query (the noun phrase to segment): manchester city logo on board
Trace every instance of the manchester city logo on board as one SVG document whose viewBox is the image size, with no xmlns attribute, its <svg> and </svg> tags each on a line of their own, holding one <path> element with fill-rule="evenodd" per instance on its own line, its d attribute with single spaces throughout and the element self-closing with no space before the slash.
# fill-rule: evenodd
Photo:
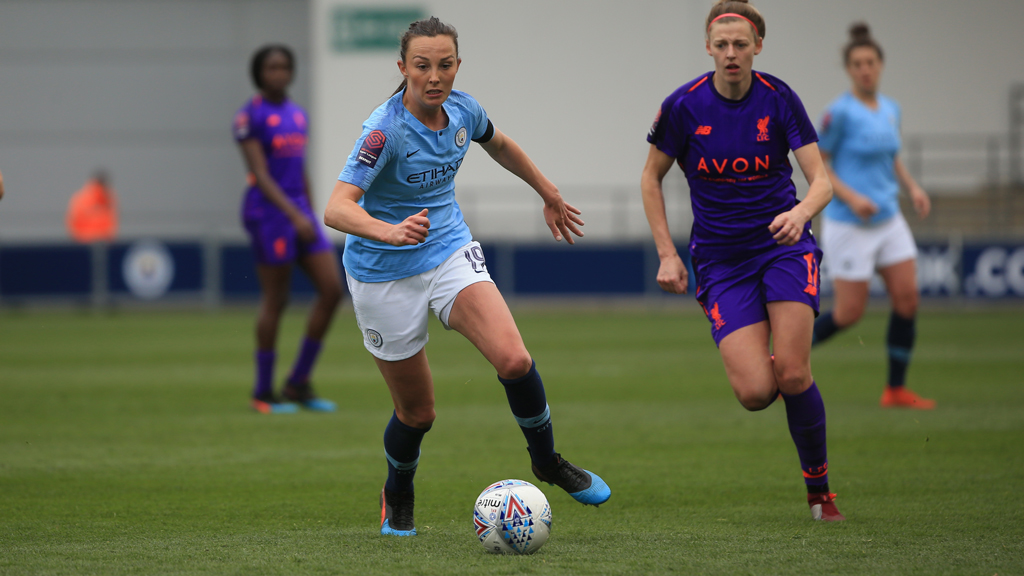
<svg viewBox="0 0 1024 576">
<path fill-rule="evenodd" d="M 370 329 L 366 329 L 366 337 L 370 344 L 376 348 L 380 348 L 382 346 L 383 342 L 382 336 L 376 330 Z"/>
<path fill-rule="evenodd" d="M 125 256 L 122 266 L 122 272 L 125 283 L 133 295 L 140 298 L 149 300 L 161 297 L 168 291 L 175 275 L 175 269 L 173 257 L 163 244 L 155 241 L 141 241 L 132 245 Z"/>
<path fill-rule="evenodd" d="M 465 127 L 461 127 L 457 132 L 455 136 L 455 141 L 457 146 L 461 147 L 465 145 L 467 138 L 467 131 Z"/>
</svg>

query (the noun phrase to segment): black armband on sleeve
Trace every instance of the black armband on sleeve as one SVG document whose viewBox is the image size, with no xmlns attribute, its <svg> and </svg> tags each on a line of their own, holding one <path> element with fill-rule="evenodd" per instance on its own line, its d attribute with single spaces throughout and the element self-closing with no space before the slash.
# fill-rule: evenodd
<svg viewBox="0 0 1024 576">
<path fill-rule="evenodd" d="M 487 142 L 491 140 L 494 134 L 494 128 L 492 123 L 489 118 L 487 126 L 485 133 L 481 137 L 471 139 L 475 142 L 482 144 Z"/>
</svg>

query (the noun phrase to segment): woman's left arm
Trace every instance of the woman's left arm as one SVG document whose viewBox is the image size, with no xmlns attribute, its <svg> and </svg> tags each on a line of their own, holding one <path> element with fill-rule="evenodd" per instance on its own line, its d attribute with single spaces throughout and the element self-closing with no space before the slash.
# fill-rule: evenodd
<svg viewBox="0 0 1024 576">
<path fill-rule="evenodd" d="M 793 151 L 798 163 L 810 186 L 807 196 L 790 210 L 778 215 L 769 226 L 769 230 L 779 245 L 793 245 L 800 240 L 806 223 L 823 210 L 833 196 L 833 189 L 829 179 L 817 144 L 813 142 Z"/>
<path fill-rule="evenodd" d="M 894 162 L 894 169 L 898 179 L 901 183 L 908 191 L 916 212 L 921 219 L 926 218 L 930 212 L 931 205 L 929 196 L 917 183 L 913 178 L 898 156 Z"/>
<path fill-rule="evenodd" d="M 544 202 L 544 212 L 545 220 L 556 241 L 560 241 L 564 237 L 570 245 L 574 243 L 571 233 L 583 238 L 583 232 L 576 226 L 583 226 L 584 222 L 579 216 L 582 212 L 564 201 L 555 185 L 546 178 L 517 143 L 496 128 L 492 138 L 481 145 L 484 149 L 497 163 L 532 187 L 541 197 Z"/>
</svg>

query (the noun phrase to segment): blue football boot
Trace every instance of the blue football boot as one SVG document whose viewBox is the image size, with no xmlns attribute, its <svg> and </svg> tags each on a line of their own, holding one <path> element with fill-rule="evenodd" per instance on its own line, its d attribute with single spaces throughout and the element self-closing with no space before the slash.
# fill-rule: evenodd
<svg viewBox="0 0 1024 576">
<path fill-rule="evenodd" d="M 251 405 L 254 410 L 263 414 L 283 414 L 296 413 L 299 409 L 293 404 L 288 403 L 271 393 L 254 396 L 251 400 Z"/>
<path fill-rule="evenodd" d="M 563 459 L 560 454 L 555 453 L 555 463 L 542 469 L 533 463 L 532 467 L 533 473 L 540 481 L 559 486 L 577 501 L 585 505 L 599 506 L 610 499 L 611 491 L 607 484 L 597 475 L 578 467 Z"/>
<path fill-rule="evenodd" d="M 381 535 L 412 536 L 417 534 L 414 524 L 414 494 L 413 490 L 402 492 L 393 492 L 385 488 L 382 489 L 380 500 L 381 510 Z"/>
<path fill-rule="evenodd" d="M 287 382 L 282 391 L 282 396 L 287 400 L 296 403 L 309 410 L 319 412 L 332 412 L 336 411 L 336 404 L 332 401 L 320 398 L 316 396 L 310 384 L 295 385 Z"/>
</svg>

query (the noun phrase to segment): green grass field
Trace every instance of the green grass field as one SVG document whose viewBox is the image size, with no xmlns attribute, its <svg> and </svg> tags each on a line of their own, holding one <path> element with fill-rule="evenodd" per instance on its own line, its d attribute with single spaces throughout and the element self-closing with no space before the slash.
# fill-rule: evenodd
<svg viewBox="0 0 1024 576">
<path fill-rule="evenodd" d="M 554 510 L 551 540 L 533 557 L 492 557 L 477 543 L 470 518 L 475 496 L 491 482 L 510 477 L 532 480 L 524 441 L 490 367 L 465 340 L 433 323 L 429 352 L 436 382 L 438 419 L 425 441 L 417 481 L 417 538 L 380 538 L 377 497 L 386 472 L 381 436 L 391 412 L 389 396 L 358 334 L 350 309 L 339 315 L 315 375 L 320 392 L 341 405 L 339 413 L 263 416 L 250 411 L 252 309 L 220 312 L 117 312 L 109 315 L 69 312 L 5 311 L 0 321 L 0 574 L 658 574 L 1024 574 L 1024 309 L 924 311 L 909 384 L 940 403 L 934 412 L 884 411 L 876 406 L 885 376 L 884 348 L 885 312 L 872 312 L 856 327 L 815 352 L 812 363 L 828 410 L 831 485 L 848 522 L 824 525 L 811 521 L 782 403 L 748 414 L 733 398 L 703 316 L 676 311 L 519 309 L 516 318 L 547 385 L 558 449 L 573 461 L 602 475 L 613 489 L 612 501 L 598 509 L 578 505 L 558 489 L 542 486 Z M 289 314 L 282 333 L 278 373 L 283 377 L 296 351 L 302 316 Z"/>
</svg>

